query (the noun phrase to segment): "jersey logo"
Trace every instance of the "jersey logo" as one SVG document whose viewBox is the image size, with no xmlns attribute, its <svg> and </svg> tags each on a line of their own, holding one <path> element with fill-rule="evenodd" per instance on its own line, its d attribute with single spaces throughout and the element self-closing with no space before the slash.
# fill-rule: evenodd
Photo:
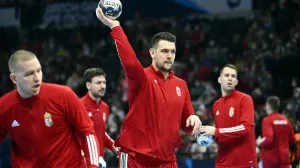
<svg viewBox="0 0 300 168">
<path fill-rule="evenodd" d="M 92 117 L 93 116 L 91 112 L 89 112 L 88 115 L 90 117 Z"/>
<path fill-rule="evenodd" d="M 154 82 L 157 84 L 158 84 L 158 82 L 155 78 Z"/>
<path fill-rule="evenodd" d="M 51 114 L 47 112 L 45 112 L 44 117 L 45 125 L 48 127 L 52 127 L 53 125 L 53 120 Z"/>
<path fill-rule="evenodd" d="M 20 125 L 15 119 L 12 123 L 11 127 L 16 127 L 20 126 Z"/>
<path fill-rule="evenodd" d="M 219 115 L 219 111 L 218 112 L 217 110 L 216 115 Z"/>
<path fill-rule="evenodd" d="M 179 87 L 177 85 L 176 88 L 176 92 L 179 97 L 181 96 L 181 91 Z"/>
<path fill-rule="evenodd" d="M 232 117 L 234 116 L 234 108 L 232 106 L 229 111 L 229 116 Z"/>
</svg>

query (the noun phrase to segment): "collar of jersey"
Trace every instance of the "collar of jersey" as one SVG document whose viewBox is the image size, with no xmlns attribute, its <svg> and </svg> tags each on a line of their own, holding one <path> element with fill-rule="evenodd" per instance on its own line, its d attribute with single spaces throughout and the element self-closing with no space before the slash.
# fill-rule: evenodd
<svg viewBox="0 0 300 168">
<path fill-rule="evenodd" d="M 149 66 L 150 71 L 158 77 L 164 80 L 165 80 L 164 76 L 163 75 L 159 70 L 155 70 L 155 69 L 152 64 L 151 66 Z M 170 71 L 168 76 L 167 79 L 171 79 L 174 75 L 174 71 Z"/>
</svg>

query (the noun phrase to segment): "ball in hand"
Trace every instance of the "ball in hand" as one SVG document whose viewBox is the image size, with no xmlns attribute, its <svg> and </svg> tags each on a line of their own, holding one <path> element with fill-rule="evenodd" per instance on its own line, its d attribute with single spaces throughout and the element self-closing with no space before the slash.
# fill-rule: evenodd
<svg viewBox="0 0 300 168">
<path fill-rule="evenodd" d="M 200 144 L 202 146 L 209 146 L 213 144 L 214 143 L 214 139 L 212 135 L 206 135 L 200 134 L 196 136 L 196 139 L 199 145 Z"/>
<path fill-rule="evenodd" d="M 114 20 L 118 18 L 121 15 L 122 11 L 122 4 L 120 0 L 100 0 L 99 4 L 98 2 L 98 7 L 102 9 L 104 15 L 109 18 Z"/>
</svg>

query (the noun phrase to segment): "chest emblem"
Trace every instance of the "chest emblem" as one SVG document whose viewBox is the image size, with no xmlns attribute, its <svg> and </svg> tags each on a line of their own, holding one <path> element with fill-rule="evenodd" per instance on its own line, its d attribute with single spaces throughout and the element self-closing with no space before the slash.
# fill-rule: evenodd
<svg viewBox="0 0 300 168">
<path fill-rule="evenodd" d="M 53 125 L 53 120 L 51 114 L 47 112 L 45 112 L 44 117 L 45 125 L 48 127 L 52 127 Z"/>
<path fill-rule="evenodd" d="M 90 111 L 88 114 L 89 117 L 92 117 L 93 115 Z"/>
<path fill-rule="evenodd" d="M 217 110 L 216 115 L 219 115 L 219 111 L 218 112 Z"/>
<path fill-rule="evenodd" d="M 234 116 L 234 108 L 232 106 L 229 111 L 229 116 L 232 117 Z"/>
<path fill-rule="evenodd" d="M 181 91 L 179 87 L 177 85 L 176 90 L 176 92 L 179 97 L 181 96 Z"/>
</svg>

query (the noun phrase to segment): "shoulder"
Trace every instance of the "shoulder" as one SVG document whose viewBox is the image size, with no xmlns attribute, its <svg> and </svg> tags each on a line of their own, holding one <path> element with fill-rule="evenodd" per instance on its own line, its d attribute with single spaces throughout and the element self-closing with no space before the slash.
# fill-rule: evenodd
<svg viewBox="0 0 300 168">
<path fill-rule="evenodd" d="M 17 96 L 17 89 L 15 89 L 3 95 L 0 99 L 0 103 L 4 102 L 5 101 L 11 100 L 15 100 Z"/>
<path fill-rule="evenodd" d="M 0 113 L 3 112 L 7 111 L 7 109 L 11 109 L 9 108 L 16 106 L 14 105 L 18 104 L 18 94 L 16 89 L 14 89 L 14 90 L 7 93 L 0 98 Z"/>
<path fill-rule="evenodd" d="M 251 98 L 252 100 L 251 96 L 245 93 L 239 91 L 235 91 L 235 93 L 238 97 L 245 98 L 246 97 L 247 98 Z"/>
<path fill-rule="evenodd" d="M 108 108 L 109 108 L 108 104 L 104 101 L 102 101 L 101 104 L 103 107 Z"/>
<path fill-rule="evenodd" d="M 174 82 L 176 84 L 182 87 L 182 86 L 187 88 L 187 84 L 186 81 L 174 75 L 172 78 L 172 79 Z"/>
<path fill-rule="evenodd" d="M 80 101 L 84 103 L 87 102 L 87 95 L 86 95 L 82 97 L 81 96 Z"/>
<path fill-rule="evenodd" d="M 49 96 L 52 95 L 64 96 L 70 94 L 74 94 L 73 90 L 69 87 L 64 85 L 55 84 L 47 83 L 43 83 L 42 85 L 41 92 L 44 96 L 45 94 Z"/>
<path fill-rule="evenodd" d="M 269 116 L 264 117 L 262 121 L 263 124 L 265 124 L 271 121 L 272 123 L 273 118 L 272 120 L 272 116 L 268 115 Z"/>
<path fill-rule="evenodd" d="M 279 114 L 281 119 L 282 119 L 288 122 L 289 124 L 290 122 L 290 121 L 287 117 L 282 114 Z"/>
<path fill-rule="evenodd" d="M 235 91 L 235 97 L 242 100 L 243 101 L 249 102 L 250 100 L 252 102 L 253 101 L 251 96 L 245 93 L 239 91 Z"/>
<path fill-rule="evenodd" d="M 45 91 L 50 91 L 48 90 L 53 91 L 57 91 L 68 92 L 72 92 L 72 89 L 70 87 L 63 85 L 48 83 L 44 83 L 43 82 L 42 87 L 44 90 Z"/>
<path fill-rule="evenodd" d="M 223 98 L 220 98 L 218 99 L 214 102 L 213 107 L 218 106 L 220 103 L 222 99 Z"/>
</svg>

